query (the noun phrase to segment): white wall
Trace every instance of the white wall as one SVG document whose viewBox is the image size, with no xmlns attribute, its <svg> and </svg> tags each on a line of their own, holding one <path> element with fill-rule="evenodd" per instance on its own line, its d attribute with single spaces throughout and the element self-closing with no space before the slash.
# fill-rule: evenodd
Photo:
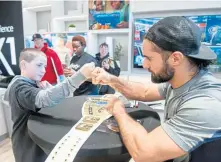
<svg viewBox="0 0 221 162">
<path fill-rule="evenodd" d="M 58 0 L 60 1 L 52 1 L 51 4 L 52 5 L 51 8 L 51 18 L 58 17 L 64 15 L 64 1 L 62 0 Z"/>
<path fill-rule="evenodd" d="M 78 8 L 77 3 L 79 2 L 73 1 L 64 1 L 64 15 L 68 15 L 68 12 L 71 11 L 75 13 L 76 13 Z M 72 16 L 74 16 L 73 14 Z"/>
<path fill-rule="evenodd" d="M 65 26 L 64 23 L 60 23 L 60 21 L 57 21 L 53 20 L 53 18 L 58 17 L 62 15 L 64 15 L 64 4 L 63 0 L 59 0 L 61 1 L 52 1 L 51 4 L 52 5 L 51 8 L 51 14 L 52 22 L 51 31 L 54 32 L 63 32 L 65 30 Z"/>
<path fill-rule="evenodd" d="M 37 32 L 37 23 L 36 12 L 29 11 L 27 10 L 23 10 L 23 21 L 24 35 L 27 35 L 32 34 Z"/>
<path fill-rule="evenodd" d="M 48 24 L 52 23 L 51 22 L 51 11 L 43 11 L 41 12 L 36 12 L 37 24 L 37 31 L 44 29 L 46 32 L 50 32 L 50 29 L 48 29 Z"/>
<path fill-rule="evenodd" d="M 22 0 L 22 6 L 25 7 L 33 7 L 37 6 L 50 5 L 51 4 L 51 0 Z"/>
</svg>

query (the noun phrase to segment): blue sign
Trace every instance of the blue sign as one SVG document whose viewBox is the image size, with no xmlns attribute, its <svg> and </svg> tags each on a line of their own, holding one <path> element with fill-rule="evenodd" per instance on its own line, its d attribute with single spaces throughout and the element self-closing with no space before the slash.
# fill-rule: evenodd
<svg viewBox="0 0 221 162">
<path fill-rule="evenodd" d="M 215 66 L 216 70 L 214 71 L 221 71 L 221 15 L 201 15 L 197 16 L 186 16 L 190 19 L 196 23 L 199 27 L 202 33 L 201 39 L 202 43 L 206 45 L 212 49 L 217 55 L 217 59 L 215 63 L 212 67 L 214 68 Z M 135 19 L 134 28 L 135 26 L 134 41 L 134 67 L 137 68 L 142 68 L 143 57 L 142 50 L 142 46 L 143 38 L 145 34 L 149 29 L 152 25 L 159 21 L 159 20 L 163 18 L 142 18 L 138 19 Z"/>
</svg>

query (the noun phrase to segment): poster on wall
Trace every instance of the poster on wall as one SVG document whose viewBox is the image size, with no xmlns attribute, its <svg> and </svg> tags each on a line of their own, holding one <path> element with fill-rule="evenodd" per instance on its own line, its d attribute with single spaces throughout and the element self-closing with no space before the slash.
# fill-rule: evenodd
<svg viewBox="0 0 221 162">
<path fill-rule="evenodd" d="M 10 75 L 12 76 L 20 74 L 19 65 L 19 57 L 20 53 L 24 48 L 23 24 L 22 15 L 22 5 L 21 1 L 0 1 L 0 75 L 8 76 Z"/>
<path fill-rule="evenodd" d="M 129 26 L 129 13 L 130 5 L 129 0 L 116 0 L 110 1 L 112 0 L 89 0 L 89 29 L 91 30 L 110 29 L 117 29 L 128 28 Z"/>
<path fill-rule="evenodd" d="M 47 43 L 48 47 L 54 49 L 56 51 L 64 50 L 68 52 L 71 57 L 73 53 L 72 44 L 72 38 L 77 35 L 80 35 L 84 37 L 87 42 L 87 33 L 43 33 L 45 34 L 41 34 L 43 38 L 45 43 Z M 32 35 L 29 35 L 25 36 L 25 47 L 28 48 L 34 48 L 34 42 L 32 40 Z"/>
<path fill-rule="evenodd" d="M 202 33 L 201 40 L 202 44 L 204 44 L 211 48 L 217 55 L 217 59 L 215 63 L 212 65 L 210 65 L 210 70 L 213 72 L 221 72 L 221 15 L 202 15 L 198 16 L 186 16 L 193 21 L 199 26 Z M 142 68 L 142 63 L 144 58 L 142 52 L 142 46 L 143 38 L 145 34 L 154 23 L 158 22 L 158 21 L 163 18 L 144 18 L 140 19 L 135 19 L 134 28 L 135 26 L 134 41 L 134 68 Z"/>
<path fill-rule="evenodd" d="M 77 35 L 79 35 L 85 38 L 85 39 L 87 43 L 87 34 L 85 33 L 53 33 L 51 34 L 52 40 L 52 48 L 56 50 L 54 51 L 59 51 L 59 48 L 65 48 L 69 51 L 70 55 L 71 57 L 73 53 L 72 42 L 72 38 Z"/>
<path fill-rule="evenodd" d="M 26 48 L 34 48 L 34 42 L 32 40 L 32 35 L 28 35 L 24 36 L 25 49 Z"/>
</svg>

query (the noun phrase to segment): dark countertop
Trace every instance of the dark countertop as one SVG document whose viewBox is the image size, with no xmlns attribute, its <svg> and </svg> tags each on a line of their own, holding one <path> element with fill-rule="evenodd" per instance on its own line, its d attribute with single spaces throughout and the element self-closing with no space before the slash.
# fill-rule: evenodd
<svg viewBox="0 0 221 162">
<path fill-rule="evenodd" d="M 81 112 L 81 108 L 83 104 L 86 100 L 88 96 L 81 96 L 79 97 L 74 97 L 66 99 L 56 106 L 52 108 L 41 109 L 38 114 L 34 114 L 29 117 L 28 125 L 29 133 L 32 138 L 48 155 L 56 144 L 74 125 L 82 117 Z M 102 161 L 108 162 L 108 160 L 113 161 L 123 161 L 128 160 L 129 156 L 126 149 L 123 144 L 119 134 L 114 132 L 109 133 L 101 132 L 96 130 L 88 139 L 84 144 L 80 150 L 77 155 L 78 161 L 100 161 L 94 159 L 103 159 Z M 135 118 L 143 120 L 143 125 L 148 132 L 160 125 L 160 121 L 159 116 L 154 110 L 147 106 L 143 104 L 141 104 L 138 109 L 127 109 L 130 115 Z"/>
</svg>

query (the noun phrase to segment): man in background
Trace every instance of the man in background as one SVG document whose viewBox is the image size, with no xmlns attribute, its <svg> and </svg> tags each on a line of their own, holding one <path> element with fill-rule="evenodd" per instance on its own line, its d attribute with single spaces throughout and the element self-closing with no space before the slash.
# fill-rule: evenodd
<svg viewBox="0 0 221 162">
<path fill-rule="evenodd" d="M 104 11 L 104 1 L 102 0 L 97 0 L 95 1 L 94 2 L 96 12 L 97 11 Z"/>
<path fill-rule="evenodd" d="M 142 84 L 137 82 L 131 82 L 109 74 L 101 68 L 95 68 L 93 82 L 99 84 L 106 84 L 116 89 L 129 99 L 147 102 L 161 100 L 165 100 L 164 109 L 164 119 L 161 125 L 149 133 L 136 121 L 131 118 L 127 113 L 124 105 L 118 98 L 107 96 L 109 101 L 108 110 L 115 118 L 118 124 L 122 140 L 135 162 L 162 162 L 168 160 L 172 162 L 220 162 L 221 156 L 220 152 L 221 148 L 221 82 L 208 71 L 209 66 L 218 57 L 210 48 L 201 44 L 201 32 L 198 26 L 191 20 L 185 17 L 177 16 L 171 16 L 160 20 L 149 29 L 143 40 L 143 54 L 144 56 L 143 67 L 151 73 L 151 79 L 153 83 Z"/>
<path fill-rule="evenodd" d="M 119 10 L 120 12 L 120 22 L 121 23 L 117 24 L 117 28 L 128 28 L 129 26 L 129 4 L 126 4 L 124 0 L 112 0 L 114 1 L 110 1 L 111 6 L 113 10 Z"/>
<path fill-rule="evenodd" d="M 47 57 L 47 61 L 46 72 L 43 77 L 41 81 L 47 80 L 50 84 L 54 85 L 58 83 L 59 82 L 63 81 L 64 78 L 62 65 L 60 60 L 56 52 L 48 47 L 47 43 L 44 43 L 44 41 L 41 35 L 39 34 L 34 34 L 32 38 L 32 41 L 34 41 L 35 47 L 35 48 L 40 50 L 45 53 L 45 54 Z"/>
<path fill-rule="evenodd" d="M 70 66 L 64 69 L 64 73 L 66 77 L 71 76 L 81 68 L 84 64 L 92 62 L 94 62 L 96 66 L 97 64 L 97 62 L 95 58 L 91 55 L 84 51 L 84 50 L 86 46 L 86 42 L 85 38 L 79 35 L 77 35 L 72 38 L 73 56 L 70 63 Z M 86 81 L 77 89 L 75 90 L 74 95 L 74 96 L 85 95 L 96 95 L 98 94 L 97 90 L 97 86 L 92 84 L 90 81 Z"/>
<path fill-rule="evenodd" d="M 96 58 L 100 67 L 102 67 L 104 70 L 113 75 L 118 76 L 120 75 L 120 68 L 115 60 L 111 59 L 109 55 L 109 51 L 108 44 L 106 43 L 102 43 L 99 48 L 99 53 L 96 54 Z M 99 95 L 112 94 L 116 93 L 115 92 L 115 90 L 109 86 L 107 85 L 99 85 L 99 87 L 98 91 Z"/>
</svg>

